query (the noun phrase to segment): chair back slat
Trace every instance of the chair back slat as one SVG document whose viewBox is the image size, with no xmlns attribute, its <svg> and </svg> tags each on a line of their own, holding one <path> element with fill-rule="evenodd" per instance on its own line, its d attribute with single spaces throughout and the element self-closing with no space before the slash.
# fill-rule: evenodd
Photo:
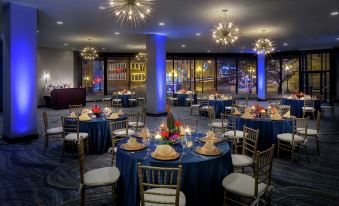
<svg viewBox="0 0 339 206">
<path fill-rule="evenodd" d="M 46 113 L 45 111 L 42 113 L 43 117 L 44 125 L 45 135 L 47 133 L 48 125 L 47 111 Z"/>
<path fill-rule="evenodd" d="M 298 133 L 296 132 L 301 132 L 302 130 L 302 133 L 305 139 L 307 139 L 308 120 L 308 118 L 295 118 L 294 123 L 293 121 L 294 125 L 293 127 L 294 131 L 292 136 L 292 141 L 294 141 L 294 134 Z"/>
<path fill-rule="evenodd" d="M 255 157 L 256 151 L 257 153 L 257 148 L 259 136 L 259 132 L 258 128 L 257 130 L 244 126 L 243 131 L 243 154 L 246 155 L 253 157 Z"/>
<path fill-rule="evenodd" d="M 63 115 L 62 120 L 62 124 L 63 128 L 64 136 L 71 133 L 77 133 L 78 135 L 77 139 L 79 139 L 79 118 L 77 117 L 64 117 Z"/>
<path fill-rule="evenodd" d="M 287 112 L 291 110 L 291 106 L 289 105 L 280 105 L 279 107 L 278 105 L 278 110 L 281 115 L 283 115 L 287 113 Z"/>
<path fill-rule="evenodd" d="M 77 145 L 78 147 L 78 154 L 80 170 L 80 180 L 81 184 L 84 184 L 84 174 L 85 170 L 84 159 L 85 158 L 84 151 L 84 144 L 82 136 L 81 139 L 80 137 Z"/>
<path fill-rule="evenodd" d="M 314 105 L 314 101 L 312 100 L 304 100 L 304 107 L 312 107 L 313 109 Z"/>
<path fill-rule="evenodd" d="M 127 120 L 116 121 L 112 121 L 110 122 L 110 126 L 111 134 L 114 135 L 114 133 L 124 131 L 126 132 L 121 135 L 115 135 L 116 138 L 119 138 L 120 136 L 120 139 L 116 139 L 116 141 L 118 141 L 123 137 L 129 136 L 128 135 L 128 120 L 126 119 Z"/>
</svg>

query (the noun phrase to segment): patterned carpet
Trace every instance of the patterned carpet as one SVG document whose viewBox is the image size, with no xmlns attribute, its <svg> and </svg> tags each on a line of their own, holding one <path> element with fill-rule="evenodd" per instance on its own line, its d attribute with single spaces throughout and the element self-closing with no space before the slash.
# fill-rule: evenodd
<svg viewBox="0 0 339 206">
<path fill-rule="evenodd" d="M 61 143 L 57 140 L 51 141 L 46 154 L 43 154 L 43 141 L 41 137 L 43 127 L 42 114 L 43 111 L 48 111 L 51 126 L 55 126 L 60 124 L 60 115 L 67 114 L 67 110 L 60 110 L 58 111 L 41 108 L 37 110 L 40 139 L 17 144 L 8 144 L 0 139 L 0 205 L 62 205 L 66 206 L 79 204 L 79 167 L 76 155 L 66 154 L 63 164 L 59 162 L 61 151 Z M 292 162 L 285 158 L 280 159 L 274 158 L 272 179 L 275 190 L 272 197 L 272 205 L 339 205 L 339 130 L 337 129 L 339 121 L 327 120 L 322 120 L 321 140 L 320 145 L 321 153 L 319 156 L 316 152 L 314 139 L 309 141 L 310 164 L 308 163 L 303 149 L 298 153 L 296 162 Z M 86 161 L 86 165 L 88 169 L 108 166 L 110 161 L 110 154 L 104 154 L 102 155 L 88 155 Z M 147 126 L 154 130 L 164 118 L 159 118 L 147 117 Z M 99 201 L 89 202 L 89 205 L 112 205 L 110 195 L 102 196 L 103 200 Z M 189 108 L 175 107 L 172 110 L 176 117 L 189 115 Z M 199 124 L 199 131 L 207 131 L 207 117 L 195 117 L 200 119 Z M 125 113 L 130 113 L 141 110 L 141 107 L 124 109 Z M 0 133 L 2 133 L 2 122 L 4 121 L 0 113 Z M 311 121 L 310 127 L 315 127 L 315 122 Z M 336 116 L 339 117 L 338 111 Z"/>
</svg>

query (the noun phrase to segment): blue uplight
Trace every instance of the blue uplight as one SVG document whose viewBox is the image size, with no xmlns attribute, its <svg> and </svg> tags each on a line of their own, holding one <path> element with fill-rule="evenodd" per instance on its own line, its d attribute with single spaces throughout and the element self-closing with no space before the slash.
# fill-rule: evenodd
<svg viewBox="0 0 339 206">
<path fill-rule="evenodd" d="M 154 36 L 156 44 L 156 74 L 157 76 L 156 81 L 158 97 L 157 104 L 157 112 L 161 112 L 165 111 L 166 103 L 166 52 L 166 36 L 157 34 Z"/>
<path fill-rule="evenodd" d="M 257 62 L 258 66 L 257 70 L 258 74 L 257 80 L 258 84 L 258 98 L 261 99 L 266 99 L 266 81 L 265 64 L 265 55 L 263 54 L 258 54 L 257 57 Z"/>
</svg>

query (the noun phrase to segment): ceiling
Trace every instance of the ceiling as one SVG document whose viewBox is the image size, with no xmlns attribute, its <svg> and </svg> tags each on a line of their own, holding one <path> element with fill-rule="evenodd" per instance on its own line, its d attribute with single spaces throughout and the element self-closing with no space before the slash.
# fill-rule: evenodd
<svg viewBox="0 0 339 206">
<path fill-rule="evenodd" d="M 87 43 L 87 38 L 92 38 L 95 46 L 105 52 L 136 52 L 145 49 L 145 36 L 150 33 L 158 33 L 167 35 L 167 52 L 186 53 L 225 52 L 225 48 L 215 45 L 211 39 L 211 28 L 223 18 L 222 9 L 229 9 L 228 16 L 230 20 L 239 26 L 241 32 L 238 43 L 231 48 L 227 49 L 226 52 L 251 52 L 253 41 L 261 35 L 261 30 L 265 29 L 268 36 L 276 42 L 278 51 L 339 47 L 339 15 L 331 17 L 330 12 L 339 10 L 338 0 L 221 0 L 157 0 L 151 12 L 152 16 L 147 18 L 145 22 L 133 28 L 130 24 L 120 25 L 115 19 L 107 4 L 109 0 L 11 0 L 5 2 L 12 2 L 38 8 L 38 38 L 39 46 L 44 47 L 73 49 L 78 50 Z M 106 10 L 100 10 L 98 6 L 107 6 Z M 166 26 L 159 26 L 158 22 L 164 22 Z M 57 21 L 64 21 L 63 25 L 56 24 Z M 121 35 L 113 35 L 118 31 Z M 201 36 L 196 36 L 196 33 L 201 33 Z M 183 43 L 187 47 L 182 47 Z"/>
</svg>

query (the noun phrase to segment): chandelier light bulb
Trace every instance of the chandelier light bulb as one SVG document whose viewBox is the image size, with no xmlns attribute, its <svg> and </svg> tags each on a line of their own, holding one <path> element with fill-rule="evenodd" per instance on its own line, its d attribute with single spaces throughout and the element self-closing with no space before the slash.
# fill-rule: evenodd
<svg viewBox="0 0 339 206">
<path fill-rule="evenodd" d="M 89 61 L 96 60 L 94 59 L 98 57 L 98 55 L 96 50 L 91 44 L 91 39 L 88 40 L 89 42 L 88 46 L 86 46 L 82 49 L 81 56 L 86 60 L 91 60 Z"/>
<path fill-rule="evenodd" d="M 274 42 L 268 38 L 266 37 L 264 37 L 264 34 L 265 30 L 263 30 L 263 36 L 255 41 L 253 50 L 258 54 L 262 54 L 264 55 L 269 54 L 275 50 L 274 46 Z"/>
</svg>

